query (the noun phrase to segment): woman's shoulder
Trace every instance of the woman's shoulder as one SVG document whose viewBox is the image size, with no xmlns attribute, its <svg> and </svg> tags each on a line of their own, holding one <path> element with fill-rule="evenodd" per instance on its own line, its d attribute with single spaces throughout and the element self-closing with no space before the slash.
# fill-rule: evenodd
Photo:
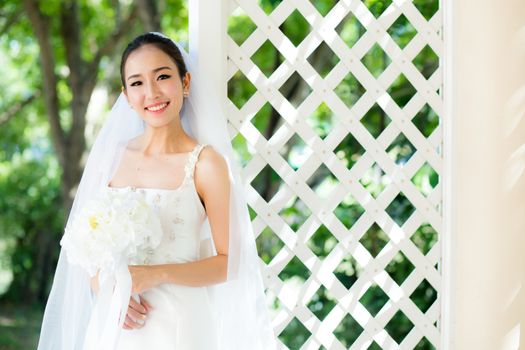
<svg viewBox="0 0 525 350">
<path fill-rule="evenodd" d="M 229 180 L 229 171 L 227 163 L 223 156 L 211 146 L 208 146 L 203 148 L 195 169 L 195 180 L 197 191 L 202 198 L 204 198 L 206 193 L 220 193 L 221 190 L 228 188 Z"/>
<path fill-rule="evenodd" d="M 227 170 L 227 164 L 225 158 L 217 151 L 210 145 L 203 145 L 202 151 L 200 152 L 199 159 L 197 165 L 201 170 L 210 171 L 216 171 Z"/>
</svg>

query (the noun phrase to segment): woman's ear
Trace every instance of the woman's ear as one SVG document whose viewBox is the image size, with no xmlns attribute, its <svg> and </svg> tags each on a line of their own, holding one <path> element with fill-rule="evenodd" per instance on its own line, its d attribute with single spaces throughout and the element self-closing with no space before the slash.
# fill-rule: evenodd
<svg viewBox="0 0 525 350">
<path fill-rule="evenodd" d="M 188 72 L 186 72 L 184 79 L 184 86 L 185 90 L 189 91 L 191 78 L 191 74 Z"/>
</svg>

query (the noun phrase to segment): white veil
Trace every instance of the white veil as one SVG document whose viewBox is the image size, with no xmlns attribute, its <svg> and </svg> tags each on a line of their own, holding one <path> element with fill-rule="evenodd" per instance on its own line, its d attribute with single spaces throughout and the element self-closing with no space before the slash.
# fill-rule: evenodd
<svg viewBox="0 0 525 350">
<path fill-rule="evenodd" d="M 209 287 L 219 338 L 219 350 L 264 350 L 275 349 L 275 339 L 267 312 L 258 256 L 239 171 L 236 164 L 227 129 L 226 120 L 218 100 L 198 72 L 195 60 L 186 53 L 181 45 L 175 43 L 180 50 L 187 68 L 191 75 L 190 95 L 185 99 L 181 112 L 182 125 L 186 132 L 202 144 L 209 144 L 225 158 L 229 166 L 231 186 L 230 203 L 230 228 L 227 282 Z M 96 299 L 91 292 L 89 275 L 81 268 L 68 262 L 66 250 L 62 249 L 44 315 L 38 346 L 38 350 L 83 350 L 84 339 Z M 143 121 L 128 105 L 125 96 L 121 94 L 109 114 L 91 149 L 66 225 L 68 227 L 76 213 L 92 198 L 108 184 L 122 155 L 123 146 L 131 139 L 144 131 Z M 214 252 L 209 226 L 206 221 L 201 243 L 203 248 L 203 258 Z M 104 349 L 113 350 L 112 345 L 105 344 Z M 154 34 L 164 37 L 161 33 Z"/>
</svg>

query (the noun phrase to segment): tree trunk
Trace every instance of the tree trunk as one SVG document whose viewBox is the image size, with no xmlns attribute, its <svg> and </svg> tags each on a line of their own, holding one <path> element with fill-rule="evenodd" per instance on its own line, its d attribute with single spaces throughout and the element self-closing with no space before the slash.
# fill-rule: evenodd
<svg viewBox="0 0 525 350">
<path fill-rule="evenodd" d="M 99 47 L 92 60 L 88 62 L 81 57 L 81 36 L 82 24 L 79 18 L 77 2 L 73 0 L 63 1 L 60 6 L 60 16 L 59 31 L 64 48 L 67 65 L 69 70 L 68 83 L 72 96 L 72 101 L 68 107 L 72 118 L 71 127 L 66 131 L 60 120 L 60 108 L 58 88 L 58 78 L 55 72 L 56 66 L 55 51 L 51 44 L 51 28 L 53 19 L 40 10 L 39 2 L 35 0 L 24 0 L 24 10 L 30 21 L 39 45 L 43 85 L 42 92 L 50 128 L 52 143 L 60 165 L 62 169 L 60 194 L 66 221 L 70 211 L 77 186 L 83 173 L 81 161 L 86 145 L 85 135 L 86 113 L 90 98 L 97 81 L 97 72 L 101 59 L 112 54 L 132 26 L 137 14 L 136 6 L 132 6 L 130 13 L 126 19 L 122 21 L 118 17 L 114 32 L 109 34 L 104 44 Z M 22 245 L 36 245 L 36 249 L 31 249 L 32 253 L 31 259 L 37 267 L 24 273 L 24 283 L 37 280 L 38 288 L 27 288 L 25 297 L 30 301 L 45 300 L 49 278 L 60 247 L 58 241 L 61 235 L 52 235 L 48 232 L 40 232 L 34 237 L 18 243 Z"/>
<path fill-rule="evenodd" d="M 139 8 L 140 17 L 143 24 L 145 30 L 148 31 L 161 32 L 161 27 L 160 18 L 158 10 L 157 2 L 153 0 L 136 0 L 137 4 Z"/>
</svg>

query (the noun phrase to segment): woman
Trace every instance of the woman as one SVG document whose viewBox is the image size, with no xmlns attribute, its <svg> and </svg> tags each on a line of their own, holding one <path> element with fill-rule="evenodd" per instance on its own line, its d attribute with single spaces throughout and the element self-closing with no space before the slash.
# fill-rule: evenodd
<svg viewBox="0 0 525 350">
<path fill-rule="evenodd" d="M 205 89 L 206 82 L 200 77 L 191 58 L 170 39 L 159 33 L 147 33 L 134 39 L 122 54 L 121 69 L 123 93 L 114 106 L 92 149 L 67 223 L 87 201 L 102 191 L 140 193 L 157 214 L 162 225 L 162 239 L 160 245 L 149 252 L 143 264 L 128 266 L 131 279 L 131 292 L 117 275 L 113 282 L 100 284 L 97 276 L 90 278 L 87 273 L 69 261 L 67 253 L 62 250 L 43 321 L 39 349 L 158 349 L 197 350 L 273 349 L 275 345 L 265 306 L 263 289 L 251 225 L 244 200 L 238 171 L 235 166 L 224 117 L 213 95 Z M 125 317 L 115 321 L 115 311 Z M 139 296 L 129 298 L 130 292 Z"/>
</svg>

